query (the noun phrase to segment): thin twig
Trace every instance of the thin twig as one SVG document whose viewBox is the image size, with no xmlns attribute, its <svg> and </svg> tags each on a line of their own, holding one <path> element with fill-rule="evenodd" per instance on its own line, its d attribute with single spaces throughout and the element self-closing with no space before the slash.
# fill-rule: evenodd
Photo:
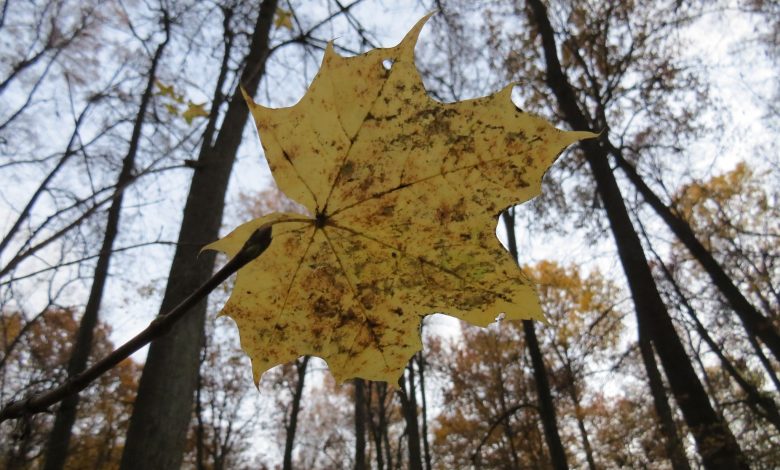
<svg viewBox="0 0 780 470">
<path fill-rule="evenodd" d="M 231 275 L 264 252 L 271 242 L 271 226 L 265 226 L 258 229 L 252 234 L 238 253 L 222 268 L 194 292 L 169 312 L 154 319 L 148 327 L 104 358 L 81 373 L 69 378 L 61 385 L 48 391 L 35 394 L 25 399 L 8 403 L 0 412 L 0 423 L 10 419 L 19 418 L 46 411 L 50 406 L 73 394 L 78 393 L 103 374 L 158 337 L 163 335 L 195 305 L 201 301 L 220 284 Z"/>
<path fill-rule="evenodd" d="M 475 466 L 479 469 L 479 455 L 482 448 L 489 438 L 492 433 L 498 425 L 507 420 L 515 413 L 520 410 L 527 408 L 535 409 L 538 413 L 539 409 L 536 405 L 528 403 L 521 403 L 508 409 L 497 418 L 493 422 L 475 450 L 472 454 L 471 459 Z"/>
</svg>

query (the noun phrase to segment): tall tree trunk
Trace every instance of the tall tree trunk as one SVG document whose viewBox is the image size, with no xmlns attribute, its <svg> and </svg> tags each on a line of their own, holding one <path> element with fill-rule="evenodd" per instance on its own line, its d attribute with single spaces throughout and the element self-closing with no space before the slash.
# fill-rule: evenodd
<svg viewBox="0 0 780 470">
<path fill-rule="evenodd" d="M 421 408 L 422 428 L 422 438 L 425 468 L 427 470 L 432 470 L 432 463 L 429 443 L 428 440 L 427 413 L 427 403 L 425 383 L 425 359 L 421 351 L 416 354 L 418 366 L 420 381 Z"/>
<path fill-rule="evenodd" d="M 621 150 L 605 139 L 607 147 L 617 163 L 645 200 L 672 231 L 699 263 L 708 275 L 716 288 L 720 291 L 740 320 L 748 334 L 759 338 L 769 348 L 776 360 L 780 361 L 780 334 L 769 319 L 764 316 L 748 301 L 723 268 L 715 259 L 713 255 L 700 241 L 687 221 L 677 215 L 667 206 L 660 199 L 644 181 L 633 166 L 623 156 Z"/>
<path fill-rule="evenodd" d="M 138 112 L 135 119 L 127 153 L 123 160 L 121 169 L 117 179 L 116 192 L 108 212 L 103 241 L 100 250 L 86 307 L 80 322 L 68 365 L 68 376 L 72 377 L 82 372 L 86 367 L 92 347 L 94 330 L 97 325 L 100 307 L 108 274 L 114 243 L 118 233 L 123 199 L 123 189 L 132 180 L 136 157 L 149 103 L 151 99 L 156 79 L 156 71 L 170 36 L 170 19 L 164 10 L 163 15 L 163 23 L 165 38 L 155 51 L 150 65 L 146 87 L 142 95 Z M 43 469 L 48 470 L 58 470 L 64 468 L 67 457 L 73 427 L 76 417 L 79 400 L 79 394 L 72 394 L 62 401 L 57 410 L 53 427 L 49 435 L 45 453 Z"/>
<path fill-rule="evenodd" d="M 399 393 L 402 403 L 402 409 L 406 424 L 406 430 L 408 445 L 409 461 L 408 470 L 423 470 L 420 443 L 420 439 L 419 428 L 417 418 L 417 409 L 413 360 L 407 367 L 409 372 L 408 391 L 403 376 L 399 379 L 400 388 Z"/>
<path fill-rule="evenodd" d="M 353 381 L 354 387 L 354 420 L 356 441 L 355 448 L 355 455 L 354 470 L 366 470 L 366 459 L 365 455 L 366 443 L 365 435 L 366 431 L 365 427 L 366 419 L 365 380 L 357 378 Z"/>
<path fill-rule="evenodd" d="M 668 457 L 672 465 L 673 470 L 690 470 L 690 466 L 684 450 L 683 444 L 674 421 L 672 411 L 668 401 L 662 378 L 658 369 L 652 345 L 647 334 L 640 331 L 638 340 L 640 352 L 647 375 L 654 406 L 665 441 L 664 445 Z"/>
<path fill-rule="evenodd" d="M 533 320 L 523 320 L 523 326 L 526 342 L 531 359 L 539 402 L 538 406 L 546 441 L 550 454 L 552 466 L 557 470 L 569 469 L 558 429 L 554 405 L 543 359 L 536 335 Z"/>
<path fill-rule="evenodd" d="M 369 431 L 373 441 L 375 449 L 375 454 L 377 465 L 377 470 L 384 470 L 384 457 L 382 449 L 382 431 L 379 426 L 374 420 L 374 385 L 377 382 L 370 382 L 369 380 L 366 398 L 366 417 L 369 427 Z"/>
<path fill-rule="evenodd" d="M 205 470 L 205 428 L 203 418 L 203 412 L 201 392 L 202 392 L 202 375 L 199 369 L 196 385 L 195 410 L 196 424 L 195 436 L 196 456 L 196 470 Z M 205 354 L 201 358 L 201 363 L 205 362 Z M 202 351 L 205 353 L 205 347 Z"/>
<path fill-rule="evenodd" d="M 286 428 L 286 437 L 283 461 L 283 470 L 293 470 L 292 460 L 294 447 L 294 441 L 297 428 L 298 418 L 305 382 L 305 375 L 310 356 L 306 356 L 295 362 L 297 373 L 297 381 L 296 386 L 292 400 L 290 414 Z"/>
<path fill-rule="evenodd" d="M 566 356 L 563 362 L 567 376 L 567 383 L 566 388 L 572 401 L 574 407 L 575 417 L 582 442 L 589 470 L 597 470 L 597 466 L 594 459 L 593 452 L 583 416 L 580 394 L 577 387 L 575 375 L 571 363 Z"/>
<path fill-rule="evenodd" d="M 392 450 L 389 439 L 388 424 L 388 419 L 386 406 L 387 394 L 387 383 L 377 383 L 377 388 L 379 411 L 379 427 L 383 442 L 386 454 L 387 469 L 393 469 L 393 461 Z M 381 453 L 381 449 L 377 451 Z"/>
<path fill-rule="evenodd" d="M 536 335 L 533 322 L 529 320 L 523 320 L 523 326 L 527 345 L 531 359 L 538 397 L 539 412 L 553 468 L 559 470 L 568 468 L 567 460 L 558 429 L 554 406 L 544 363 Z M 518 263 L 518 248 L 515 234 L 514 215 L 514 210 L 508 209 L 502 216 L 507 235 L 508 249 L 514 260 Z"/>
<path fill-rule="evenodd" d="M 598 470 L 594 457 L 588 434 L 582 414 L 582 409 L 578 401 L 575 405 L 575 411 L 576 419 L 583 445 L 589 470 Z"/>
<path fill-rule="evenodd" d="M 747 469 L 747 460 L 727 425 L 713 409 L 708 397 L 695 372 L 657 289 L 638 236 L 631 222 L 618 186 L 607 160 L 607 153 L 603 142 L 586 141 L 581 144 L 597 185 L 597 189 L 606 212 L 635 307 L 640 331 L 647 331 L 660 358 L 676 400 L 695 439 L 705 467 L 709 469 Z M 570 126 L 576 130 L 588 130 L 588 121 L 580 109 L 574 92 L 563 73 L 557 55 L 554 32 L 547 16 L 546 6 L 539 0 L 528 0 L 530 21 L 536 24 L 542 42 L 547 69 L 546 82 L 556 97 L 560 108 Z"/>
<path fill-rule="evenodd" d="M 175 469 L 181 465 L 187 430 L 192 410 L 192 403 L 198 368 L 198 353 L 203 340 L 203 329 L 207 302 L 203 300 L 165 336 L 155 341 L 151 345 L 140 383 L 121 464 L 121 469 Z M 224 205 L 224 197 L 235 157 L 247 119 L 249 110 L 242 98 L 240 90 L 235 89 L 214 145 L 205 137 L 185 207 L 177 246 L 169 276 L 168 283 L 160 311 L 167 312 L 212 275 L 215 258 L 212 251 L 198 256 L 200 248 L 218 237 Z M 268 53 L 269 34 L 277 4 L 277 0 L 263 0 L 240 81 L 251 96 L 256 92 Z M 211 119 L 215 119 L 221 100 L 221 83 L 218 83 L 213 102 Z"/>
</svg>

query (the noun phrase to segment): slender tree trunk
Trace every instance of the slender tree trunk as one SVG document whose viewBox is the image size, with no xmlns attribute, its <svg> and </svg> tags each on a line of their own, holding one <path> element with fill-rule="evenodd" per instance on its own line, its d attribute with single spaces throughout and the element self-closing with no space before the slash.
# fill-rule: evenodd
<svg viewBox="0 0 780 470">
<path fill-rule="evenodd" d="M 198 368 L 198 353 L 203 340 L 203 329 L 207 302 L 202 301 L 168 333 L 151 344 L 141 379 L 121 464 L 122 470 L 173 469 L 180 467 L 192 408 L 192 403 Z M 169 276 L 169 280 L 160 311 L 165 313 L 211 276 L 214 266 L 215 256 L 212 251 L 198 256 L 200 248 L 218 237 L 224 205 L 224 195 L 249 111 L 241 96 L 240 90 L 236 89 L 229 104 L 220 130 L 213 147 L 206 138 L 200 153 L 185 207 L 177 246 Z M 256 92 L 269 50 L 268 40 L 277 4 L 277 0 L 264 0 L 261 6 L 241 82 L 251 96 Z M 211 119 L 216 118 L 222 88 L 220 82 L 216 90 Z"/>
<path fill-rule="evenodd" d="M 558 429 L 554 406 L 545 367 L 535 331 L 533 321 L 523 320 L 523 326 L 527 345 L 532 363 L 539 403 L 539 412 L 553 468 L 558 469 L 567 469 L 568 465 Z M 514 218 L 514 212 L 511 208 L 502 215 L 508 239 L 508 248 L 514 260 L 518 263 L 518 250 L 515 233 Z"/>
<path fill-rule="evenodd" d="M 425 359 L 421 350 L 416 356 L 418 365 L 420 382 L 420 391 L 422 403 L 421 409 L 422 421 L 422 439 L 424 456 L 425 468 L 427 470 L 431 470 L 432 464 L 430 449 L 428 439 L 427 412 L 427 404 L 425 382 Z"/>
<path fill-rule="evenodd" d="M 538 396 L 539 413 L 541 418 L 546 441 L 550 454 L 552 466 L 557 470 L 569 469 L 558 429 L 555 410 L 547 375 L 541 352 L 535 332 L 533 321 L 529 320 L 523 320 L 523 326 L 528 350 L 531 358 Z"/>
<path fill-rule="evenodd" d="M 652 346 L 647 334 L 640 330 L 638 342 L 641 355 L 647 375 L 649 386 L 660 427 L 665 439 L 664 445 L 668 457 L 672 465 L 673 470 L 690 470 L 690 466 L 684 450 L 683 444 L 675 424 L 671 408 L 669 404 L 661 375 L 658 369 Z"/>
<path fill-rule="evenodd" d="M 95 269 L 90 292 L 84 313 L 80 322 L 68 365 L 68 374 L 71 378 L 85 369 L 92 347 L 94 330 L 98 322 L 99 311 L 106 282 L 114 243 L 118 233 L 123 199 L 123 188 L 132 178 L 143 126 L 156 79 L 156 71 L 164 50 L 169 40 L 170 19 L 164 12 L 163 24 L 165 32 L 165 39 L 156 49 L 149 69 L 147 82 L 135 120 L 127 154 L 124 158 L 117 182 L 117 190 L 108 212 L 104 237 Z M 57 410 L 53 427 L 48 439 L 43 468 L 47 470 L 58 470 L 64 468 L 67 457 L 73 427 L 76 417 L 79 400 L 79 394 L 73 394 L 63 400 Z"/>
<path fill-rule="evenodd" d="M 354 420 L 356 441 L 355 448 L 355 457 L 354 470 L 366 470 L 366 458 L 365 454 L 366 444 L 365 434 L 366 414 L 365 381 L 359 378 L 354 380 Z"/>
<path fill-rule="evenodd" d="M 687 221 L 677 215 L 667 206 L 660 199 L 644 181 L 633 166 L 623 156 L 621 150 L 607 142 L 607 147 L 619 166 L 624 172 L 645 200 L 673 232 L 705 270 L 715 287 L 720 291 L 740 320 L 748 334 L 759 338 L 769 348 L 776 360 L 780 361 L 780 334 L 769 319 L 764 316 L 748 301 L 723 268 L 715 259 L 713 255 L 700 241 Z"/>
<path fill-rule="evenodd" d="M 423 470 L 421 453 L 419 428 L 417 418 L 417 409 L 413 360 L 407 367 L 409 371 L 409 385 L 407 391 L 403 375 L 399 380 L 400 389 L 399 393 L 402 403 L 403 412 L 406 423 L 408 447 L 409 459 L 409 470 Z"/>
<path fill-rule="evenodd" d="M 382 438 L 380 429 L 374 419 L 374 382 L 367 382 L 368 387 L 366 397 L 366 419 L 369 426 L 369 432 L 373 441 L 375 449 L 375 454 L 377 465 L 377 470 L 384 470 L 384 461 L 382 449 Z"/>
<path fill-rule="evenodd" d="M 389 469 L 393 469 L 393 463 L 392 450 L 390 445 L 388 427 L 388 420 L 386 407 L 387 393 L 387 383 L 377 383 L 377 390 L 379 410 L 379 427 L 383 442 L 385 447 L 387 468 Z M 377 452 L 381 452 L 380 448 Z"/>
<path fill-rule="evenodd" d="M 578 402 L 575 406 L 576 419 L 583 445 L 589 470 L 598 470 L 594 458 L 593 453 L 588 434 L 582 415 L 582 409 Z"/>
<path fill-rule="evenodd" d="M 563 361 L 567 376 L 567 390 L 574 406 L 575 417 L 583 445 L 589 470 L 597 470 L 597 466 L 594 459 L 593 452 L 588 434 L 583 417 L 583 412 L 580 401 L 580 395 L 575 382 L 575 375 L 568 358 Z"/>
<path fill-rule="evenodd" d="M 196 470 L 205 470 L 205 461 L 204 457 L 205 445 L 205 429 L 203 419 L 203 413 L 201 397 L 202 385 L 202 374 L 199 373 L 197 379 L 195 403 L 196 429 L 195 433 L 196 456 Z"/>
<path fill-rule="evenodd" d="M 283 470 L 292 470 L 293 466 L 292 461 L 294 446 L 294 441 L 297 428 L 298 418 L 305 382 L 305 375 L 310 356 L 305 356 L 301 359 L 296 361 L 295 364 L 297 371 L 297 381 L 296 386 L 292 400 L 290 414 L 286 428 L 286 438 L 283 462 Z"/>
<path fill-rule="evenodd" d="M 657 289 L 638 236 L 632 225 L 617 183 L 607 161 L 607 154 L 603 142 L 587 141 L 581 144 L 597 185 L 597 189 L 607 214 L 635 307 L 640 330 L 648 333 L 660 358 L 676 400 L 697 443 L 698 449 L 705 467 L 709 469 L 747 469 L 747 460 L 727 425 L 714 410 L 704 389 L 695 372 Z M 546 78 L 568 123 L 576 130 L 588 130 L 588 121 L 578 106 L 575 94 L 562 71 L 557 55 L 554 32 L 547 16 L 546 6 L 539 0 L 528 0 L 530 20 L 537 25 L 542 42 L 547 69 Z"/>
</svg>

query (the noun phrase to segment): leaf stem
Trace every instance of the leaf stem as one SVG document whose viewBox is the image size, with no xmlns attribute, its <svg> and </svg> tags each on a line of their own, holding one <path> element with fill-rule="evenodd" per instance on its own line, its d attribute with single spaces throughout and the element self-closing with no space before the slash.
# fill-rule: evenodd
<svg viewBox="0 0 780 470">
<path fill-rule="evenodd" d="M 86 370 L 69 378 L 61 385 L 47 391 L 34 394 L 21 400 L 11 402 L 4 406 L 0 412 L 0 423 L 10 419 L 15 419 L 46 411 L 50 406 L 59 402 L 71 395 L 78 393 L 103 374 L 155 339 L 163 335 L 195 305 L 208 296 L 208 294 L 231 275 L 264 252 L 271 243 L 271 226 L 265 226 L 255 230 L 238 253 L 207 281 L 175 307 L 167 313 L 159 316 L 152 321 L 147 328 Z"/>
</svg>

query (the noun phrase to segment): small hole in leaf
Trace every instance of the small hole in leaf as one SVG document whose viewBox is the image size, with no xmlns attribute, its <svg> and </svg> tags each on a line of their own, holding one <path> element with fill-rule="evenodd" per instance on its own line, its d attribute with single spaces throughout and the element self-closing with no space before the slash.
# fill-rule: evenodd
<svg viewBox="0 0 780 470">
<path fill-rule="evenodd" d="M 387 59 L 383 60 L 382 64 L 385 69 L 389 71 L 394 63 L 396 61 L 393 59 Z"/>
</svg>

